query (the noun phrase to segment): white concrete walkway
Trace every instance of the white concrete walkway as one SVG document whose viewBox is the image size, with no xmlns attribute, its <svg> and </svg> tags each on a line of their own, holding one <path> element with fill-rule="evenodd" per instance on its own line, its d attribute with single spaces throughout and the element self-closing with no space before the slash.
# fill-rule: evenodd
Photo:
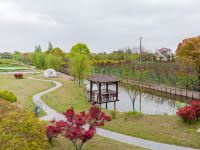
<svg viewBox="0 0 200 150">
<path fill-rule="evenodd" d="M 121 142 L 137 146 L 149 149 L 156 150 L 195 150 L 191 148 L 190 148 L 172 145 L 156 142 L 148 140 L 140 139 L 142 138 L 137 138 L 125 135 L 107 130 L 99 128 L 97 130 L 97 134 L 101 136 L 105 137 Z M 50 92 L 57 89 L 63 85 L 59 82 L 51 80 L 46 80 L 38 79 L 31 77 L 29 77 L 29 79 L 34 80 L 38 80 L 47 82 L 51 82 L 55 84 L 55 86 L 49 89 L 39 93 L 33 96 L 33 102 L 37 105 L 41 106 L 43 110 L 48 114 L 40 119 L 45 120 L 49 120 L 54 119 L 58 120 L 65 119 L 63 115 L 60 113 L 51 108 L 47 105 L 41 100 L 41 96 Z"/>
</svg>

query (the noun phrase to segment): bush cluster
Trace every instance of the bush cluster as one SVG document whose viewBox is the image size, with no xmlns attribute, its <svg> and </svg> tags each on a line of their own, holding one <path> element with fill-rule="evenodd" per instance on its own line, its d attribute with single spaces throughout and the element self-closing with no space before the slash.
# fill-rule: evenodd
<svg viewBox="0 0 200 150">
<path fill-rule="evenodd" d="M 23 78 L 23 74 L 21 73 L 15 73 L 14 76 L 16 79 L 22 79 Z"/>
<path fill-rule="evenodd" d="M 182 108 L 178 109 L 177 113 L 176 113 L 178 117 L 179 115 L 180 119 L 181 117 L 183 121 L 189 123 L 194 122 L 200 119 L 200 101 L 196 100 L 192 100 L 191 99 L 190 104 L 189 106 L 186 106 Z"/>
<path fill-rule="evenodd" d="M 112 119 L 116 119 L 118 114 L 117 115 L 117 111 L 113 110 L 111 110 L 110 113 L 112 117 Z"/>
<path fill-rule="evenodd" d="M 0 100 L 0 113 L 1 111 L 0 118 L 0 145 L 1 149 L 6 149 L 27 150 L 42 150 L 49 149 L 49 146 L 48 141 L 45 134 L 45 126 L 38 118 L 37 119 L 33 113 L 20 106 L 19 105 L 2 100 Z"/>
<path fill-rule="evenodd" d="M 8 91 L 0 90 L 0 99 L 1 99 L 11 102 L 16 102 L 17 101 L 17 97 L 11 92 Z"/>
<path fill-rule="evenodd" d="M 132 111 L 127 111 L 129 112 L 124 112 L 124 116 L 128 118 L 140 116 L 144 115 L 143 114 L 142 112 Z"/>
</svg>

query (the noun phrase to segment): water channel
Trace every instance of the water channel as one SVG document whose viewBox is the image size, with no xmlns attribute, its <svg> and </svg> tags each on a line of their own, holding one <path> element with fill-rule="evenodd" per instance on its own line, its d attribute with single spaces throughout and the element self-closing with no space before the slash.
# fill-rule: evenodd
<svg viewBox="0 0 200 150">
<path fill-rule="evenodd" d="M 159 114 L 163 114 L 172 115 L 176 114 L 177 106 L 176 108 L 177 103 L 184 103 L 184 99 L 178 99 L 168 98 L 164 96 L 160 96 L 147 92 L 137 92 L 139 91 L 133 88 L 132 91 L 136 93 L 135 100 L 136 101 L 133 101 L 131 100 L 127 90 L 124 85 L 120 84 L 119 89 L 119 96 L 118 96 L 120 101 L 116 102 L 116 110 L 122 112 L 133 111 L 133 110 L 142 112 L 145 114 L 152 114 L 150 115 Z M 113 111 L 114 107 L 113 103 L 108 103 L 108 109 Z M 109 89 L 114 90 L 115 90 L 115 86 L 110 84 Z M 84 82 L 86 83 L 87 89 L 91 88 L 89 86 L 89 82 L 87 81 Z M 98 86 L 94 85 L 93 89 L 97 89 L 97 87 Z M 100 105 L 105 108 L 105 104 Z"/>
</svg>

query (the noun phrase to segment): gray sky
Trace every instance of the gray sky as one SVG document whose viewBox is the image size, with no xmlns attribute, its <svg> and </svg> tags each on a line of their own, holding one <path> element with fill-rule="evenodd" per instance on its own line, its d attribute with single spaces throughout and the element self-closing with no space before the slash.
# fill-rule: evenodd
<svg viewBox="0 0 200 150">
<path fill-rule="evenodd" d="M 0 51 L 11 51 L 15 50 L 26 51 L 33 51 L 36 44 L 41 44 L 42 48 L 46 50 L 49 41 L 53 42 L 53 45 L 61 48 L 66 52 L 70 50 L 71 46 L 79 42 L 86 43 L 93 52 L 101 52 L 103 51 L 110 52 L 117 49 L 129 46 L 129 47 L 138 46 L 139 42 L 139 37 L 143 36 L 143 46 L 147 49 L 155 50 L 156 48 L 167 47 L 175 50 L 178 43 L 187 37 L 196 36 L 200 34 L 200 8 L 199 10 L 200 0 L 0 0 Z"/>
</svg>

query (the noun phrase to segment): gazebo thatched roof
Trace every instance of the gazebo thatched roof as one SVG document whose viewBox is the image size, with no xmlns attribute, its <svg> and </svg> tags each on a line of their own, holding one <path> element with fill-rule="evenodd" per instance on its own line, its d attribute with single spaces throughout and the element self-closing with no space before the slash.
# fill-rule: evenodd
<svg viewBox="0 0 200 150">
<path fill-rule="evenodd" d="M 118 78 L 104 74 L 100 74 L 102 75 L 94 75 L 88 78 L 88 80 L 96 83 L 100 82 L 101 83 L 113 83 L 121 81 L 118 79 Z"/>
</svg>

